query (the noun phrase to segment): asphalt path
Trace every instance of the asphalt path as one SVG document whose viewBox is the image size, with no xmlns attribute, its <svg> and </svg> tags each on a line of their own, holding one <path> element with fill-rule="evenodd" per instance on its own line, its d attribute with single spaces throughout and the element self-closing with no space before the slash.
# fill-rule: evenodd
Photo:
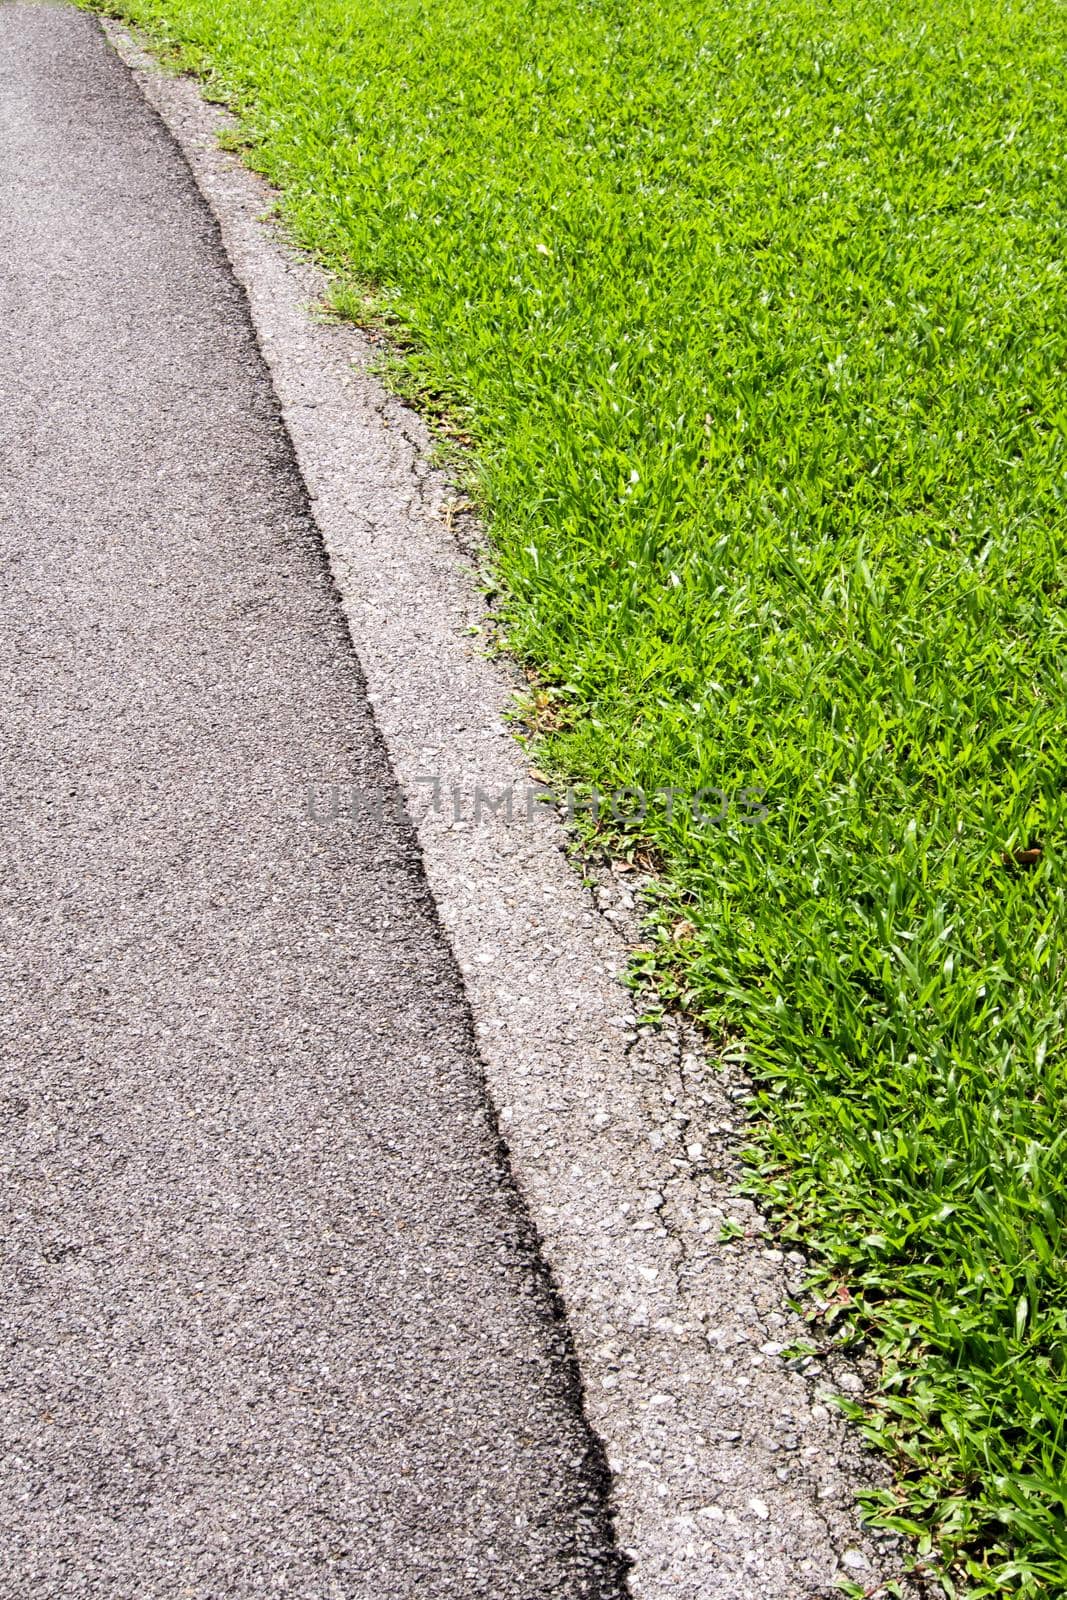
<svg viewBox="0 0 1067 1600">
<path fill-rule="evenodd" d="M 91 18 L 62 7 L 0 6 L 0 1198 L 4 1226 L 0 1320 L 0 1591 L 6 1598 L 299 1596 L 303 1600 L 491 1596 L 495 1600 L 620 1596 L 602 1453 L 584 1421 L 568 1335 L 488 1107 L 462 986 L 435 916 L 271 385 L 213 223 L 177 150 Z M 332 780 L 375 801 L 349 826 L 319 827 L 307 814 L 308 787 Z"/>
</svg>

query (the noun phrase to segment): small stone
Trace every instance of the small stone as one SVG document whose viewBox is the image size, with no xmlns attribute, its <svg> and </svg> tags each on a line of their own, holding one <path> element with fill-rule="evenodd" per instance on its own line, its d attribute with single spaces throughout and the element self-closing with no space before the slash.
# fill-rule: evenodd
<svg viewBox="0 0 1067 1600">
<path fill-rule="evenodd" d="M 849 1548 L 843 1554 L 841 1558 L 842 1565 L 853 1571 L 870 1571 L 870 1563 L 867 1557 L 861 1550 L 854 1548 Z"/>
<path fill-rule="evenodd" d="M 769 1517 L 769 1510 L 765 1501 L 758 1497 L 752 1497 L 749 1501 L 750 1507 L 756 1516 L 761 1520 L 767 1520 Z"/>
</svg>

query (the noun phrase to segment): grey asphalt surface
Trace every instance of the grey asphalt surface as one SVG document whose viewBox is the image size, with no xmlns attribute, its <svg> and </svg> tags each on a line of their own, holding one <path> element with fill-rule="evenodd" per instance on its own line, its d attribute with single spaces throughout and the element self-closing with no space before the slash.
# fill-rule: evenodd
<svg viewBox="0 0 1067 1600">
<path fill-rule="evenodd" d="M 0 1595 L 15 1597 L 468 1597 L 615 1597 L 624 1593 L 607 1517 L 603 1457 L 583 1418 L 569 1341 L 489 1112 L 462 987 L 437 923 L 410 829 L 387 806 L 349 828 L 317 828 L 306 816 L 307 784 L 332 779 L 388 799 L 396 793 L 273 392 L 215 229 L 178 152 L 91 19 L 61 7 L 0 6 L 0 851 L 0 1181 L 4 1258 L 0 1324 Z"/>
</svg>

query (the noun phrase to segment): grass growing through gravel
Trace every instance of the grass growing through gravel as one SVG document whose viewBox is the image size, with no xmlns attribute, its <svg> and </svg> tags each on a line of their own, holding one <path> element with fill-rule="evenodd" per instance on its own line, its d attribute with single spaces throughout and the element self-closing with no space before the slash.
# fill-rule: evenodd
<svg viewBox="0 0 1067 1600">
<path fill-rule="evenodd" d="M 366 282 L 411 341 L 404 382 L 443 403 L 475 441 L 478 494 L 491 523 L 512 646 L 542 675 L 543 763 L 602 786 L 721 788 L 726 817 L 711 827 L 658 800 L 638 832 L 664 866 L 656 980 L 742 1046 L 761 1087 L 752 1181 L 849 1294 L 884 1363 L 884 1387 L 868 1425 L 898 1462 L 897 1487 L 884 1507 L 963 1593 L 1067 1593 L 1067 1185 L 1065 1179 L 1064 709 L 1067 698 L 1064 575 L 1067 300 L 1063 271 L 1066 11 L 1057 0 L 722 0 L 169 0 L 123 0 L 122 6 L 240 110 L 251 162 L 280 186 L 288 222 L 351 286 L 338 300 L 358 312 Z M 764 824 L 740 791 L 765 789 Z"/>
</svg>

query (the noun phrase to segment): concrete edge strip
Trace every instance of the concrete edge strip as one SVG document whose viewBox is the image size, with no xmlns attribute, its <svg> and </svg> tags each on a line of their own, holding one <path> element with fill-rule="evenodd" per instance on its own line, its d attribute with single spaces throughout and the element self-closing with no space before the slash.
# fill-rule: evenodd
<svg viewBox="0 0 1067 1600">
<path fill-rule="evenodd" d="M 757 1211 L 734 1194 L 744 1084 L 705 1062 L 699 1037 L 675 1022 L 658 1031 L 639 1026 L 630 995 L 618 980 L 633 931 L 633 891 L 608 873 L 593 895 L 566 859 L 561 826 L 532 796 L 537 785 L 504 719 L 517 674 L 484 654 L 484 606 L 453 529 L 456 491 L 429 462 L 431 441 L 420 420 L 384 389 L 371 370 L 380 352 L 363 332 L 314 317 L 329 281 L 272 223 L 273 191 L 217 143 L 233 119 L 202 99 L 193 80 L 163 74 L 127 28 L 104 21 L 106 34 L 177 143 L 218 223 L 235 275 L 244 290 L 330 560 L 378 723 L 417 830 L 429 883 L 466 984 L 484 1066 L 516 1174 L 568 1313 L 585 1387 L 586 1414 L 608 1453 L 619 1542 L 632 1560 L 631 1591 L 640 1600 L 801 1600 L 850 1578 L 873 1596 L 899 1567 L 896 1540 L 857 1527 L 854 1493 L 884 1478 L 819 1390 L 862 1389 L 862 1379 L 845 1362 L 788 1356 L 806 1330 L 786 1304 L 803 1279 L 803 1260 L 768 1247 Z M 308 827 L 359 826 L 359 811 L 378 797 L 353 795 L 342 773 L 308 773 Z"/>
</svg>

